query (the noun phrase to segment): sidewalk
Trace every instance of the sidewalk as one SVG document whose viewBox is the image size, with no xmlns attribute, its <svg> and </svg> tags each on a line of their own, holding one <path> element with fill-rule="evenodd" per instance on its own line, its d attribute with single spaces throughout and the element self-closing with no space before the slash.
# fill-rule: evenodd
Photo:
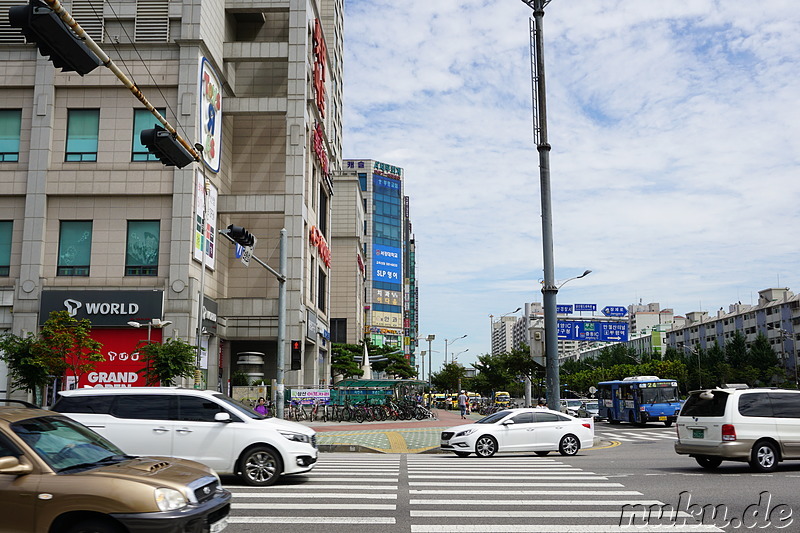
<svg viewBox="0 0 800 533">
<path fill-rule="evenodd" d="M 457 410 L 432 409 L 436 419 L 371 422 L 358 423 L 350 422 L 343 423 L 339 422 L 304 421 L 299 422 L 317 431 L 318 444 L 320 452 L 357 452 L 380 453 L 439 453 L 440 432 L 450 427 L 479 420 L 482 416 L 476 413 L 467 416 L 468 420 L 462 420 Z"/>
</svg>

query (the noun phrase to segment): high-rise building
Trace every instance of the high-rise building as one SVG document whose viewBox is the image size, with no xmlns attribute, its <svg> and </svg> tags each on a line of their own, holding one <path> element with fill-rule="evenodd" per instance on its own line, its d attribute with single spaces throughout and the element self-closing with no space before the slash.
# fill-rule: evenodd
<svg viewBox="0 0 800 533">
<path fill-rule="evenodd" d="M 329 382 L 330 199 L 333 192 L 332 172 L 341 167 L 343 0 L 206 1 L 132 0 L 74 0 L 66 5 L 80 24 L 189 144 L 202 143 L 204 160 L 181 169 L 163 166 L 141 143 L 140 131 L 155 127 L 156 119 L 109 70 L 101 67 L 84 76 L 58 70 L 7 23 L 8 6 L 21 2 L 0 1 L 0 98 L 0 329 L 18 334 L 37 331 L 51 311 L 62 309 L 92 322 L 94 335 L 103 343 L 107 363 L 84 384 L 107 386 L 136 386 L 134 351 L 138 340 L 177 337 L 201 346 L 202 386 L 221 389 L 238 369 L 268 382 L 277 375 L 278 278 L 251 260 L 249 268 L 240 262 L 236 248 L 216 232 L 232 224 L 244 227 L 257 238 L 254 254 L 278 270 L 280 231 L 286 229 L 286 386 L 318 386 Z M 290 363 L 288 344 L 293 340 L 301 342 L 301 359 Z"/>
<path fill-rule="evenodd" d="M 343 172 L 355 172 L 365 199 L 364 255 L 367 259 L 364 293 L 364 334 L 376 345 L 393 347 L 404 352 L 414 366 L 414 350 L 417 334 L 417 302 L 415 268 L 415 244 L 409 214 L 409 199 L 404 195 L 403 168 L 373 160 L 348 159 L 343 162 Z"/>
</svg>

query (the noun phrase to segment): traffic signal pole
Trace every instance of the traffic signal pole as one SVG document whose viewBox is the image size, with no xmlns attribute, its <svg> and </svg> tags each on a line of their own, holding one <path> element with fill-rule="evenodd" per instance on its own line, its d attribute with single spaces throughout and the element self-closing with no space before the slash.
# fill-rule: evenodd
<svg viewBox="0 0 800 533">
<path fill-rule="evenodd" d="M 64 8 L 58 0 L 40 0 L 49 6 L 53 11 L 83 42 L 90 51 L 95 54 L 102 64 L 104 66 L 113 72 L 116 76 L 132 93 L 158 120 L 164 127 L 197 162 L 201 161 L 201 157 L 190 143 L 180 136 L 173 126 L 163 117 L 147 99 L 133 81 L 128 78 L 93 40 Z M 54 54 L 59 53 L 55 49 Z"/>
<path fill-rule="evenodd" d="M 277 344 L 276 357 L 276 413 L 278 418 L 283 418 L 284 412 L 285 373 L 286 349 L 286 284 L 287 278 L 283 273 L 287 272 L 288 261 L 287 256 L 287 231 L 284 227 L 280 232 L 280 253 L 279 263 L 280 273 L 253 254 L 251 258 L 266 269 L 276 277 L 279 283 Z M 233 244 L 240 244 L 228 234 L 228 229 L 217 232 Z"/>
</svg>

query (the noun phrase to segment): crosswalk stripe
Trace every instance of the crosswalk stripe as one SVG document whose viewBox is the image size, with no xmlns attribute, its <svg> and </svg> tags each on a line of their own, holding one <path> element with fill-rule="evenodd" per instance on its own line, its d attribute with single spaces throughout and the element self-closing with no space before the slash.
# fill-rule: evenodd
<svg viewBox="0 0 800 533">
<path fill-rule="evenodd" d="M 341 516 L 329 517 L 276 516 L 229 516 L 228 523 L 241 524 L 278 524 L 282 523 L 287 524 L 395 524 L 396 520 L 392 517 L 375 516 L 365 517 L 345 517 Z"/>
<path fill-rule="evenodd" d="M 332 490 L 396 490 L 399 488 L 395 485 L 393 486 L 385 485 L 354 485 L 350 484 L 342 485 L 318 485 L 311 483 L 302 484 L 304 489 L 312 489 L 317 490 L 321 489 Z M 276 491 L 280 491 L 285 488 L 285 489 L 296 490 L 296 486 L 288 487 L 276 487 L 274 486 L 270 488 Z"/>
<path fill-rule="evenodd" d="M 638 525 L 625 528 L 618 525 L 601 525 L 597 524 L 585 525 L 547 524 L 523 525 L 512 525 L 492 524 L 491 529 L 493 533 L 613 533 L 631 531 L 647 533 L 662 532 L 678 533 L 713 532 L 719 532 L 724 531 L 713 526 L 691 524 L 681 527 L 672 524 L 664 526 L 642 526 Z M 411 533 L 485 533 L 487 525 L 415 525 L 411 524 Z"/>
<path fill-rule="evenodd" d="M 612 490 L 594 491 L 580 490 L 568 491 L 514 490 L 503 491 L 501 490 L 480 490 L 480 495 L 535 495 L 540 497 L 549 496 L 589 495 L 610 496 L 643 495 L 637 491 L 620 490 L 616 491 Z M 418 495 L 425 494 L 433 495 L 436 494 L 443 494 L 476 495 L 476 489 L 470 490 L 410 490 L 409 493 Z"/>
<path fill-rule="evenodd" d="M 560 482 L 556 483 L 537 482 L 515 483 L 501 482 L 495 483 L 487 482 L 482 482 L 480 486 L 521 487 L 623 487 L 622 483 L 615 483 L 611 482 L 607 483 L 600 482 L 578 483 L 564 483 Z M 409 486 L 424 486 L 431 485 L 430 483 L 420 482 L 409 482 Z"/>
<path fill-rule="evenodd" d="M 532 476 L 526 475 L 521 476 L 511 475 L 485 475 L 477 474 L 473 475 L 457 474 L 449 476 L 412 475 L 410 473 L 407 478 L 412 479 L 422 479 L 439 480 L 443 479 L 452 480 L 488 480 L 495 479 L 518 480 L 530 480 Z M 555 477 L 551 476 L 547 479 L 564 479 L 560 476 Z"/>
<path fill-rule="evenodd" d="M 498 510 L 483 510 L 453 510 L 431 511 L 411 510 L 411 517 L 484 517 L 501 518 L 505 517 L 512 518 L 564 518 L 564 511 L 550 511 L 542 510 L 538 511 Z M 578 510 L 570 512 L 569 518 L 573 519 L 580 518 L 613 518 L 620 519 L 621 513 L 619 510 Z M 691 514 L 682 511 L 677 513 L 676 518 L 691 518 Z M 518 504 L 523 505 L 528 502 L 521 502 Z"/>
<path fill-rule="evenodd" d="M 367 504 L 363 503 L 349 504 L 338 503 L 326 504 L 313 502 L 305 503 L 289 503 L 272 502 L 268 503 L 236 503 L 232 504 L 232 509 L 265 510 L 271 510 L 275 509 L 286 510 L 345 510 L 349 509 L 366 510 L 396 510 L 396 505 L 392 504 Z"/>
<path fill-rule="evenodd" d="M 380 478 L 374 478 L 370 476 L 367 476 L 363 478 L 359 477 L 350 477 L 328 478 L 319 479 L 319 480 L 312 478 L 306 480 L 306 483 L 329 482 L 354 481 L 369 480 L 370 482 L 377 483 L 398 483 L 398 477 L 396 474 L 394 477 Z"/>
<path fill-rule="evenodd" d="M 320 493 L 316 492 L 312 495 L 316 498 L 345 499 L 355 499 L 359 500 L 368 499 L 397 499 L 399 495 L 395 494 L 357 493 L 343 493 L 339 492 L 333 493 Z M 234 499 L 249 498 L 270 499 L 305 498 L 310 495 L 306 492 L 290 493 L 286 492 L 276 493 L 267 492 L 261 493 L 254 493 L 250 492 L 244 493 L 233 492 L 232 496 Z"/>
<path fill-rule="evenodd" d="M 589 500 L 585 499 L 575 500 L 566 500 L 562 499 L 552 500 L 484 500 L 479 504 L 483 507 L 490 506 L 517 506 L 521 505 L 530 506 L 564 506 L 568 507 L 587 506 L 610 506 L 621 507 L 627 504 L 633 504 L 649 506 L 652 505 L 663 505 L 663 502 L 656 500 L 636 500 L 632 499 L 598 500 Z M 410 499 L 410 505 L 446 505 L 450 506 L 461 505 L 473 507 L 476 503 L 473 501 L 435 499 L 437 500 L 425 499 Z"/>
</svg>

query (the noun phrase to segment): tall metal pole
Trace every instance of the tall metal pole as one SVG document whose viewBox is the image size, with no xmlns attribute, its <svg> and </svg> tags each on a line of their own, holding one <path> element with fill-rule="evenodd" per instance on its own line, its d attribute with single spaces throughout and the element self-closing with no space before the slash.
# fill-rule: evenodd
<svg viewBox="0 0 800 533">
<path fill-rule="evenodd" d="M 539 158 L 542 220 L 542 235 L 544 278 L 542 289 L 545 327 L 545 344 L 547 399 L 550 407 L 557 409 L 560 402 L 559 359 L 558 361 L 556 298 L 558 289 L 555 284 L 552 223 L 549 155 L 551 148 L 548 142 L 547 128 L 545 71 L 543 49 L 543 25 L 544 7 L 550 0 L 523 0 L 524 3 L 533 9 L 533 16 L 531 28 L 532 82 L 534 97 L 534 135 Z"/>
<path fill-rule="evenodd" d="M 428 348 L 428 383 L 429 393 L 433 392 L 432 391 L 432 380 L 431 378 L 432 374 L 432 351 L 431 344 L 434 339 L 433 335 L 428 335 L 427 339 L 429 347 Z"/>
<path fill-rule="evenodd" d="M 280 232 L 280 252 L 279 265 L 281 277 L 279 277 L 278 318 L 277 346 L 276 399 L 277 414 L 278 418 L 283 418 L 284 412 L 284 382 L 285 348 L 286 342 L 285 338 L 286 320 L 286 287 L 287 261 L 287 230 L 283 227 Z"/>
<path fill-rule="evenodd" d="M 200 164 L 202 169 L 203 181 L 203 190 L 202 235 L 200 240 L 201 254 L 201 271 L 199 281 L 198 311 L 197 318 L 196 347 L 197 352 L 196 357 L 196 366 L 195 373 L 194 388 L 199 389 L 202 382 L 201 362 L 202 356 L 202 326 L 204 306 L 204 289 L 207 251 L 207 233 L 206 229 L 208 205 L 208 183 L 205 172 L 205 163 L 202 157 L 203 144 L 197 142 L 195 147 L 200 153 Z"/>
</svg>

